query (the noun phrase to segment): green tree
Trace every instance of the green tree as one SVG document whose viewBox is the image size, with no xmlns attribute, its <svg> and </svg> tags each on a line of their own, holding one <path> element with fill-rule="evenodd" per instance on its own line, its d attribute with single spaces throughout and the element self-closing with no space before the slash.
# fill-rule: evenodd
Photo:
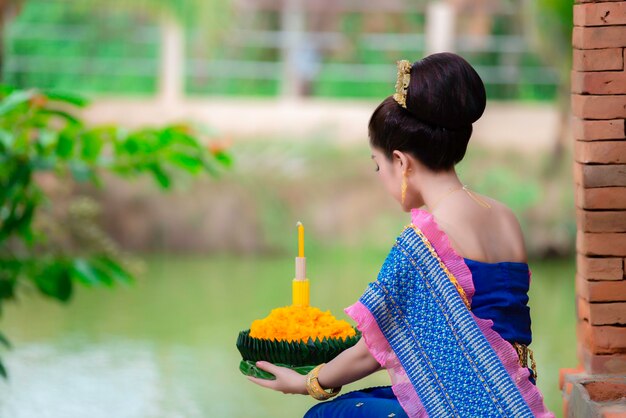
<svg viewBox="0 0 626 418">
<path fill-rule="evenodd" d="M 109 173 L 128 179 L 147 174 L 163 189 L 171 188 L 175 172 L 182 172 L 195 176 L 205 173 L 215 176 L 223 168 L 231 164 L 230 155 L 218 147 L 206 145 L 208 135 L 200 129 L 184 124 L 130 131 L 114 126 L 87 127 L 77 115 L 77 109 L 87 104 L 83 98 L 51 91 L 24 90 L 2 87 L 0 91 L 0 316 L 3 303 L 17 298 L 21 288 L 33 288 L 43 295 L 62 302 L 69 302 L 75 285 L 106 286 L 131 282 L 133 275 L 127 259 L 116 247 L 114 241 L 99 228 L 94 217 L 96 205 L 84 198 L 75 199 L 67 207 L 50 199 L 43 184 L 51 178 L 64 182 L 86 183 L 102 186 L 102 173 Z M 0 344 L 8 346 L 8 339 L 0 333 Z M 0 361 L 0 375 L 6 376 L 6 370 Z"/>
</svg>

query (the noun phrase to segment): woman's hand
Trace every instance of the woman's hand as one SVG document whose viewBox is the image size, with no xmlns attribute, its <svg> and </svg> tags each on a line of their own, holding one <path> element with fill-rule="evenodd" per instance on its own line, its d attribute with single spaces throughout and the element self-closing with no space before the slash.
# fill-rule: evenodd
<svg viewBox="0 0 626 418">
<path fill-rule="evenodd" d="M 274 380 L 269 380 L 257 378 L 249 376 L 248 379 L 253 382 L 261 386 L 275 390 L 287 394 L 300 394 L 307 395 L 308 393 L 306 389 L 306 376 L 302 375 L 291 369 L 275 365 L 271 363 L 263 361 L 256 362 L 256 366 L 260 369 L 272 374 L 277 378 Z"/>
</svg>

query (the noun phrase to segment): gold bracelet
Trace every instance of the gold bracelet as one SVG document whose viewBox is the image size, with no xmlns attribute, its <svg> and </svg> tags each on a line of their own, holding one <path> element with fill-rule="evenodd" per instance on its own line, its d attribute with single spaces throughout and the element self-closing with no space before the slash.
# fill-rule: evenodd
<svg viewBox="0 0 626 418">
<path fill-rule="evenodd" d="M 322 363 L 309 372 L 306 377 L 306 387 L 307 391 L 314 399 L 319 400 L 326 400 L 331 398 L 337 395 L 341 391 L 341 386 L 338 388 L 331 388 L 327 390 L 323 389 L 319 383 L 318 378 L 319 371 L 326 363 Z"/>
</svg>

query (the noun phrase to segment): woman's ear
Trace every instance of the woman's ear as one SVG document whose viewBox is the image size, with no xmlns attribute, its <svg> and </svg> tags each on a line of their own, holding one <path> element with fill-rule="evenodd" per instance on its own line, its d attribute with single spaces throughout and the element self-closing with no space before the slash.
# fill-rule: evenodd
<svg viewBox="0 0 626 418">
<path fill-rule="evenodd" d="M 393 163 L 395 167 L 396 165 L 400 168 L 402 172 L 409 171 L 410 171 L 411 167 L 410 166 L 410 160 L 407 154 L 403 152 L 396 150 L 395 149 L 392 153 L 392 163 Z"/>
</svg>

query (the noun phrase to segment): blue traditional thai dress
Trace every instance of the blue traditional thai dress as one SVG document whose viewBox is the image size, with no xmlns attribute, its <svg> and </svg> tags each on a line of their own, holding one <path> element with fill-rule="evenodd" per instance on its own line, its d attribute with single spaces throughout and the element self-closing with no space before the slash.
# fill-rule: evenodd
<svg viewBox="0 0 626 418">
<path fill-rule="evenodd" d="M 412 223 L 403 231 L 387 258 L 376 281 L 370 284 L 358 302 L 345 310 L 355 320 L 372 355 L 390 374 L 393 386 L 366 389 L 345 394 L 333 400 L 316 405 L 307 412 L 305 418 L 328 417 L 514 417 L 553 417 L 545 407 L 531 369 L 523 366 L 513 343 L 528 346 L 531 342 L 530 313 L 527 305 L 530 274 L 528 264 L 519 262 L 486 263 L 461 257 L 451 247 L 447 236 L 438 227 L 430 213 L 416 208 L 412 212 Z"/>
</svg>

